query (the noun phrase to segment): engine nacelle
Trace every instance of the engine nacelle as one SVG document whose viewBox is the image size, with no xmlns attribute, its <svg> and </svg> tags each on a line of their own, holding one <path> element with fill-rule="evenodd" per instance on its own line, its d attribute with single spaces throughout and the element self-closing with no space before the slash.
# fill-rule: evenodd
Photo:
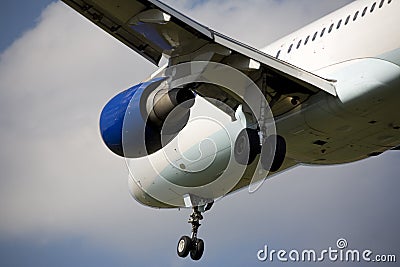
<svg viewBox="0 0 400 267">
<path fill-rule="evenodd" d="M 160 78 L 155 78 L 151 80 L 134 86 L 127 90 L 120 93 L 114 97 L 106 104 L 101 113 L 100 120 L 100 131 L 104 142 L 111 151 L 120 156 L 130 158 L 137 158 L 146 156 L 157 151 L 167 144 L 186 124 L 190 115 L 190 109 L 194 104 L 195 95 L 191 90 L 184 88 L 169 88 L 167 78 L 164 77 Z"/>
</svg>

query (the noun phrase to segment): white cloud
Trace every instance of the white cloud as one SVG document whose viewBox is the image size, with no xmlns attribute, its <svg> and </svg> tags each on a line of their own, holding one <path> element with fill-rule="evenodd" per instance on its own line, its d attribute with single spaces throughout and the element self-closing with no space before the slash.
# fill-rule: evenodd
<svg viewBox="0 0 400 267">
<path fill-rule="evenodd" d="M 2 136 L 2 169 L 4 174 L 1 181 L 1 195 L 8 203 L 2 202 L 2 212 L 9 224 L 1 223 L 2 230 L 15 227 L 15 231 L 28 227 L 69 227 L 84 220 L 91 223 L 88 217 L 95 216 L 94 213 L 102 213 L 107 207 L 117 204 L 112 200 L 126 193 L 126 173 L 123 162 L 109 152 L 102 143 L 98 131 L 98 120 L 101 109 L 110 97 L 146 77 L 154 68 L 123 46 L 76 14 L 69 8 L 60 3 L 56 3 L 49 6 L 42 15 L 40 23 L 16 42 L 2 55 L 0 64 L 1 110 Z M 123 187 L 125 191 L 116 193 L 118 183 Z"/>
<path fill-rule="evenodd" d="M 277 39 L 296 30 L 330 12 L 352 1 L 349 0 L 328 1 L 294 0 L 288 0 L 284 1 L 276 0 L 254 0 L 250 1 L 230 0 L 205 1 L 193 7 L 193 1 L 189 0 L 168 0 L 166 2 L 185 14 L 210 28 L 258 48 L 262 48 Z"/>
</svg>

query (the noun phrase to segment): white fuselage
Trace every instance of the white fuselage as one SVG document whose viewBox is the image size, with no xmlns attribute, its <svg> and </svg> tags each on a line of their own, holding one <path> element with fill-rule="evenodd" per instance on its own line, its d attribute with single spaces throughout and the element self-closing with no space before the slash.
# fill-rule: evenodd
<svg viewBox="0 0 400 267">
<path fill-rule="evenodd" d="M 400 23 L 400 17 L 397 15 L 400 10 L 400 5 L 399 1 L 377 0 L 357 0 L 346 6 L 304 27 L 265 47 L 262 51 L 267 53 L 275 57 L 279 54 L 278 58 L 308 71 L 316 73 L 323 68 L 358 58 L 381 58 L 400 65 L 400 51 L 398 53 L 400 41 L 400 33 L 397 28 Z M 397 55 L 390 55 L 396 51 Z M 383 5 L 380 7 L 381 1 L 383 1 Z M 308 39 L 307 45 L 304 43 Z"/>
<path fill-rule="evenodd" d="M 295 162 L 314 164 L 330 164 L 350 162 L 374 155 L 396 146 L 400 143 L 400 124 L 398 100 L 400 96 L 400 34 L 395 25 L 400 25 L 400 1 L 358 0 L 283 38 L 266 47 L 264 51 L 283 60 L 328 79 L 334 80 L 338 96 L 334 97 L 323 93 L 315 96 L 296 110 L 278 119 L 278 131 L 284 133 L 292 149 L 289 150 L 289 157 Z"/>
<path fill-rule="evenodd" d="M 337 96 L 333 96 L 321 91 L 294 109 L 275 118 L 277 131 L 287 141 L 287 152 L 284 164 L 276 174 L 299 163 L 312 164 L 336 164 L 350 162 L 379 154 L 400 144 L 400 106 L 397 102 L 400 98 L 400 32 L 397 28 L 400 23 L 400 0 L 358 0 L 283 38 L 264 48 L 263 52 L 327 79 L 334 80 Z M 241 126 L 237 121 L 230 125 L 228 118 L 221 125 L 213 124 L 200 126 L 188 124 L 187 130 L 182 130 L 184 150 L 200 163 L 190 168 L 204 168 L 205 172 L 190 172 L 182 160 L 183 156 L 166 155 L 161 151 L 149 156 L 154 161 L 146 166 L 147 159 L 135 159 L 128 162 L 130 170 L 136 170 L 136 174 L 131 172 L 130 187 L 133 196 L 139 201 L 149 206 L 162 207 L 184 206 L 183 198 L 186 193 L 197 195 L 205 193 L 189 187 L 209 183 L 220 175 L 231 153 L 231 142 L 217 131 L 231 132 L 233 136 Z M 206 193 L 205 198 L 215 198 L 248 185 L 252 180 L 244 174 L 234 188 L 225 188 L 226 182 L 218 183 Z M 203 140 L 214 140 L 217 145 L 212 153 L 196 153 L 195 146 L 200 127 Z M 224 113 L 204 101 L 203 105 L 209 105 L 208 111 L 224 118 Z M 195 107 L 191 110 L 194 115 L 199 114 L 204 116 L 204 107 L 200 108 Z M 216 163 L 208 169 L 204 167 L 211 157 Z M 173 154 L 177 149 L 172 145 L 168 145 Z M 171 182 L 182 186 L 178 188 L 170 186 Z M 158 202 L 156 195 L 162 196 Z M 162 176 L 170 177 L 165 180 Z"/>
</svg>

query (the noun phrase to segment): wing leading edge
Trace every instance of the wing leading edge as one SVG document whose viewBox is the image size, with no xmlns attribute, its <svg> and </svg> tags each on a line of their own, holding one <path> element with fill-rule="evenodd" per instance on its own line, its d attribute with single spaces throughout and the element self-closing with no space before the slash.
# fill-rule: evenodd
<svg viewBox="0 0 400 267">
<path fill-rule="evenodd" d="M 156 0 L 62 0 L 68 5 L 110 34 L 157 66 L 163 55 L 169 58 L 170 65 L 197 60 L 212 61 L 227 64 L 247 74 L 257 85 L 261 85 L 263 74 L 267 74 L 268 84 L 266 89 L 267 100 L 275 105 L 271 108 L 276 116 L 282 114 L 293 107 L 286 107 L 287 97 L 296 98 L 299 104 L 321 90 L 332 95 L 336 96 L 335 83 L 270 56 L 256 49 L 225 36 L 206 27 L 185 16 L 172 8 Z M 216 89 L 212 92 L 207 91 L 198 89 L 203 95 L 220 99 L 226 99 L 226 95 Z"/>
</svg>

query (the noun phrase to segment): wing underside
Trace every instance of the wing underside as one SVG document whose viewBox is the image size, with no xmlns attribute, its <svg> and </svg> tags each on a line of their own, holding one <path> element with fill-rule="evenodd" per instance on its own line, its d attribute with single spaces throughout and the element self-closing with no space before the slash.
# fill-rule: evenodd
<svg viewBox="0 0 400 267">
<path fill-rule="evenodd" d="M 282 61 L 212 30 L 194 21 L 168 6 L 155 0 L 62 0 L 67 4 L 91 21 L 157 66 L 163 56 L 169 58 L 169 65 L 175 65 L 181 63 L 200 60 L 226 64 L 239 70 L 253 80 L 262 90 L 271 107 L 274 116 L 279 116 L 294 108 L 306 100 L 312 95 L 320 91 L 324 91 L 329 94 L 336 95 L 334 83 Z M 207 86 L 200 86 L 195 89 L 200 95 L 216 99 L 223 102 L 232 108 L 237 106 L 240 102 L 220 88 Z"/>
</svg>

